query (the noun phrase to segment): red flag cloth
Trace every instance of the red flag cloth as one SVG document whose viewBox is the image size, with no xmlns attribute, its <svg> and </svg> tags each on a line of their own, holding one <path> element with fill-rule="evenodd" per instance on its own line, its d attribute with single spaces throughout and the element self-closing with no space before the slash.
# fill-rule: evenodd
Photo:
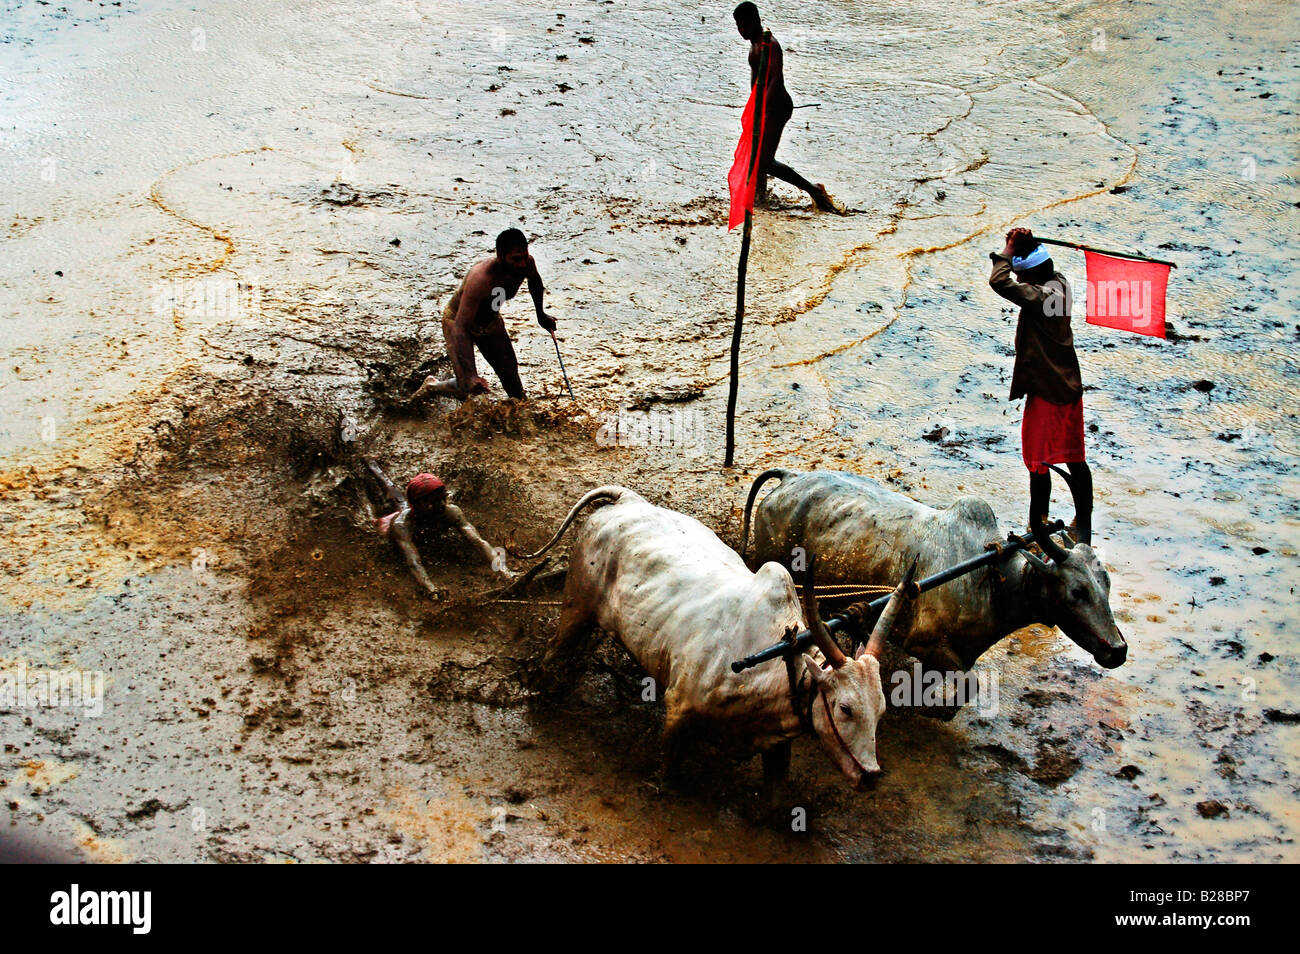
<svg viewBox="0 0 1300 954">
<path fill-rule="evenodd" d="M 757 178 L 757 162 L 753 179 L 748 176 L 753 146 L 755 99 L 757 87 L 755 83 L 742 116 L 742 131 L 728 178 L 730 201 L 729 231 L 742 222 L 746 212 L 753 210 Z M 760 122 L 759 139 L 761 144 L 765 121 L 765 115 Z"/>
<path fill-rule="evenodd" d="M 1085 250 L 1087 277 L 1087 323 L 1165 338 L 1165 297 L 1169 266 L 1153 262 L 1120 258 Z"/>
</svg>

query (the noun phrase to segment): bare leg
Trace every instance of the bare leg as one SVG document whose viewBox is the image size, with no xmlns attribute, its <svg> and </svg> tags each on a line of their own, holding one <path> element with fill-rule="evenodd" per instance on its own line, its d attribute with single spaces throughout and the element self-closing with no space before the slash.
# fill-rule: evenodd
<svg viewBox="0 0 1300 954">
<path fill-rule="evenodd" d="M 768 111 L 765 123 L 761 154 L 759 160 L 759 172 L 756 184 L 756 197 L 766 198 L 768 187 L 767 176 L 772 175 L 789 182 L 791 180 L 776 172 L 773 167 L 779 165 L 775 159 L 784 128 L 791 114 L 788 110 L 778 110 Z"/>
<path fill-rule="evenodd" d="M 821 190 L 790 167 L 774 159 L 768 165 L 765 174 L 786 182 L 810 194 L 815 200 Z"/>
<path fill-rule="evenodd" d="M 1072 479 L 1076 493 L 1075 540 L 1091 545 L 1093 488 L 1092 474 L 1086 462 L 1079 461 L 1066 464 Z"/>
<path fill-rule="evenodd" d="M 416 403 L 433 395 L 445 395 L 463 399 L 467 396 L 468 390 L 461 382 L 457 374 L 459 368 L 473 368 L 473 344 L 468 335 L 462 335 L 458 343 L 453 334 L 454 317 L 448 303 L 443 312 L 441 324 L 448 357 L 451 361 L 453 372 L 452 377 L 441 379 L 428 375 L 410 399 L 410 403 Z"/>
<path fill-rule="evenodd" d="M 498 317 L 497 326 L 490 331 L 476 337 L 475 343 L 486 360 L 496 373 L 508 397 L 515 398 L 522 398 L 526 396 L 519 376 L 516 354 L 503 322 Z"/>
<path fill-rule="evenodd" d="M 773 159 L 767 170 L 770 175 L 796 186 L 809 194 L 817 208 L 821 211 L 843 215 L 848 214 L 842 207 L 838 206 L 822 184 L 812 184 L 790 167 Z"/>
<path fill-rule="evenodd" d="M 770 175 L 797 187 L 809 194 L 817 208 L 821 211 L 843 215 L 848 214 L 842 207 L 838 206 L 827 191 L 824 185 L 811 183 L 790 167 L 774 159 L 768 163 L 763 175 L 759 180 L 759 185 L 766 190 L 766 176 Z"/>
<path fill-rule="evenodd" d="M 790 167 L 775 158 L 782 134 L 791 114 L 788 110 L 768 115 L 769 128 L 764 133 L 764 147 L 761 163 L 762 169 L 757 184 L 756 196 L 765 194 L 768 176 L 782 180 L 807 193 L 819 210 L 844 214 L 844 210 L 834 203 L 823 185 L 812 183 Z"/>
<path fill-rule="evenodd" d="M 1036 528 L 1038 523 L 1047 519 L 1050 508 L 1051 490 L 1051 472 L 1039 473 L 1030 472 L 1030 502 L 1029 525 L 1031 529 Z"/>
</svg>

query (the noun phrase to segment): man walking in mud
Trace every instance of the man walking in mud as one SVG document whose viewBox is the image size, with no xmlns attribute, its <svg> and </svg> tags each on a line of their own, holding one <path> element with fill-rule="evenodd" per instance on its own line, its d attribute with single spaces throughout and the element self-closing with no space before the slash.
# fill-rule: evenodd
<svg viewBox="0 0 1300 954">
<path fill-rule="evenodd" d="M 993 263 L 989 284 L 998 295 L 1020 306 L 1015 339 L 1015 359 L 1009 399 L 1026 398 L 1022 427 L 1023 460 L 1030 473 L 1030 530 L 1036 530 L 1047 517 L 1051 493 L 1051 474 L 1047 465 L 1065 463 L 1076 508 L 1074 535 L 1079 542 L 1090 543 L 1093 487 L 1091 472 L 1085 461 L 1081 373 L 1072 337 L 1070 288 L 1064 276 L 1057 271 L 1045 247 L 1034 238 L 1030 229 L 1016 228 L 1008 231 L 1003 251 L 989 254 Z"/>
<path fill-rule="evenodd" d="M 775 156 L 785 126 L 793 114 L 794 103 L 784 83 L 782 47 L 772 36 L 767 42 L 766 83 L 763 102 L 763 140 L 760 147 L 759 168 L 755 194 L 758 201 L 766 201 L 767 179 L 769 175 L 791 184 L 808 193 L 819 210 L 844 215 L 847 211 L 833 199 L 822 184 L 814 185 L 789 166 L 776 160 Z M 751 72 L 751 89 L 758 81 L 758 72 L 764 47 L 764 31 L 757 6 L 747 0 L 736 7 L 733 14 L 740 35 L 751 43 L 748 61 Z M 761 126 L 756 119 L 755 130 Z"/>
<path fill-rule="evenodd" d="M 487 381 L 478 374 L 474 353 L 476 347 L 496 373 L 508 398 L 523 398 L 525 394 L 519 375 L 516 355 L 501 314 L 503 304 L 514 297 L 525 280 L 535 306 L 538 324 L 553 335 L 557 322 L 543 310 L 544 287 L 533 257 L 529 254 L 527 237 L 519 230 L 512 228 L 502 232 L 496 239 L 496 255 L 472 266 L 445 308 L 442 317 L 442 328 L 454 377 L 440 380 L 432 376 L 427 378 L 411 398 L 413 404 L 432 394 L 445 394 L 463 399 L 472 394 L 485 393 L 489 388 Z"/>
</svg>

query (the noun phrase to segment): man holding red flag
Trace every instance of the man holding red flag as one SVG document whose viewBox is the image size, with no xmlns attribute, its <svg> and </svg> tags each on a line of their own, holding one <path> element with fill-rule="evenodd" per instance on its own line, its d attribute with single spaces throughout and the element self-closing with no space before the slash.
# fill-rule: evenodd
<svg viewBox="0 0 1300 954">
<path fill-rule="evenodd" d="M 1051 257 L 1028 229 L 1016 228 L 1007 233 L 1004 250 L 990 254 L 993 264 L 989 284 L 998 295 L 1021 306 L 1015 338 L 1015 361 L 1009 399 L 1026 398 L 1022 428 L 1023 459 L 1030 473 L 1030 529 L 1036 531 L 1047 518 L 1051 493 L 1051 475 L 1047 465 L 1065 464 L 1076 509 L 1074 535 L 1079 542 L 1091 543 L 1092 477 L 1085 460 L 1081 374 L 1072 336 L 1070 288 L 1064 276 L 1056 271 Z"/>
<path fill-rule="evenodd" d="M 770 175 L 787 182 L 808 193 L 818 209 L 843 215 L 847 212 L 835 202 L 822 184 L 814 185 L 790 167 L 776 160 L 775 155 L 784 128 L 792 115 L 794 104 L 784 83 L 782 48 L 770 34 L 764 44 L 764 31 L 757 6 L 747 0 L 736 7 L 733 14 L 740 35 L 750 42 L 751 97 L 742 120 L 743 134 L 729 181 L 732 187 L 733 212 L 730 227 L 735 226 L 737 198 L 741 198 L 743 206 L 752 208 L 755 196 L 762 202 L 766 197 L 766 178 Z M 763 93 L 763 117 L 753 117 L 754 90 L 759 82 L 758 74 L 765 45 L 767 54 L 765 83 Z M 746 182 L 752 138 L 757 126 L 761 140 L 757 174 L 754 182 Z M 737 197 L 738 188 L 744 188 L 744 193 Z"/>
</svg>

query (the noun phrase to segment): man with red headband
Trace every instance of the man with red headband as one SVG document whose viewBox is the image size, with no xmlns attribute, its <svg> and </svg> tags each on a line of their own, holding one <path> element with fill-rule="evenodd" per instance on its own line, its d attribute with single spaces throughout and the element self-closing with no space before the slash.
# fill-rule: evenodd
<svg viewBox="0 0 1300 954">
<path fill-rule="evenodd" d="M 455 529 L 480 551 L 495 571 L 510 579 L 515 577 L 506 566 L 504 550 L 494 549 L 467 520 L 460 508 L 449 502 L 447 487 L 438 477 L 427 473 L 419 474 L 408 482 L 405 493 L 398 489 L 374 461 L 367 458 L 365 463 L 384 489 L 386 495 L 398 509 L 373 521 L 379 533 L 398 546 L 418 584 L 437 598 L 442 597 L 424 569 L 416 539 L 432 530 Z"/>
<path fill-rule="evenodd" d="M 1045 247 L 1034 238 L 1030 229 L 1018 228 L 1008 231 L 1003 251 L 991 253 L 992 269 L 989 284 L 998 295 L 1020 306 L 1015 339 L 1015 359 L 1009 399 L 1026 398 L 1022 427 L 1023 459 L 1030 473 L 1030 529 L 1035 532 L 1047 517 L 1051 493 L 1050 465 L 1063 464 L 1068 468 L 1068 482 L 1077 506 L 1073 533 L 1077 541 L 1090 544 L 1093 488 L 1092 476 L 1085 460 L 1081 373 L 1072 337 L 1070 288 L 1064 276 L 1057 271 Z"/>
</svg>

